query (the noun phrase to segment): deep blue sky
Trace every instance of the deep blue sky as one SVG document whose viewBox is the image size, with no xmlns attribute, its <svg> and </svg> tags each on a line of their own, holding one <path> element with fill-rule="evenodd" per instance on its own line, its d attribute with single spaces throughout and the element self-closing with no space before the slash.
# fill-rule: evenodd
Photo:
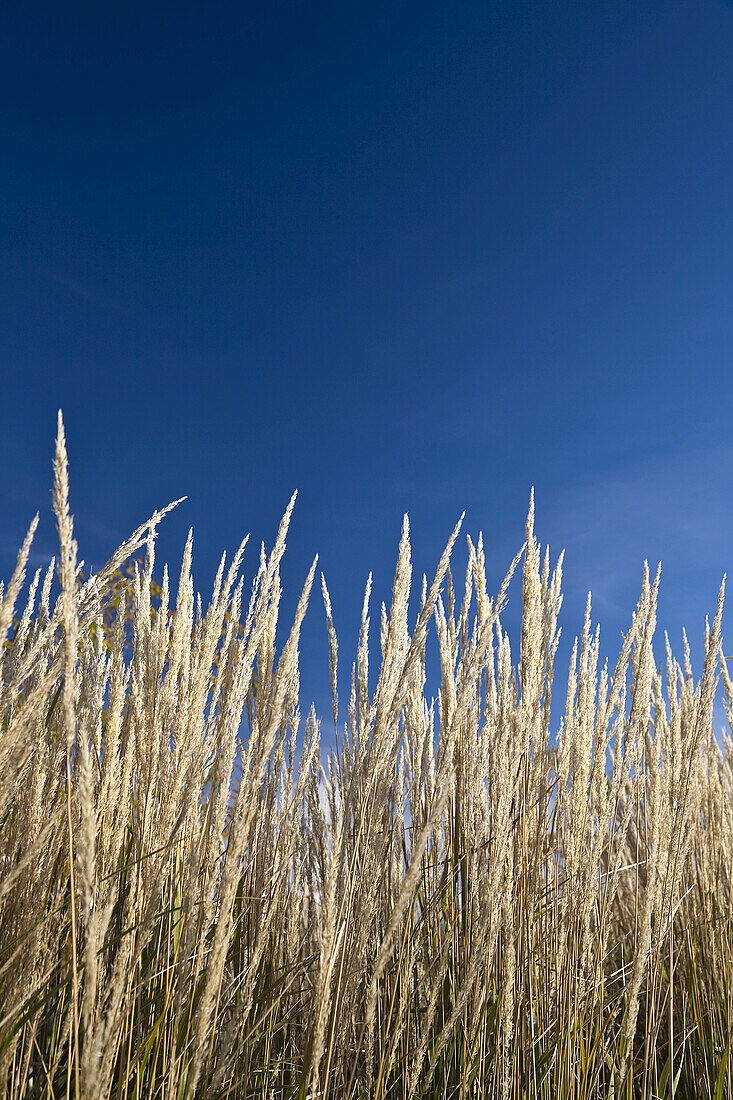
<svg viewBox="0 0 733 1100">
<path fill-rule="evenodd" d="M 733 384 L 733 6 L 714 0 L 564 0 L 446 3 L 424 0 L 285 3 L 4 4 L 0 40 L 0 358 L 4 468 L 1 490 L 0 572 L 7 577 L 30 517 L 41 508 L 37 561 L 54 552 L 49 492 L 56 410 L 65 412 L 79 553 L 96 568 L 155 507 L 189 494 L 163 528 L 159 551 L 176 578 L 186 531 L 194 527 L 196 587 L 208 598 L 220 553 L 251 531 L 250 577 L 263 539 L 269 548 L 292 489 L 300 489 L 284 568 L 286 625 L 315 552 L 330 586 L 339 638 L 344 706 L 366 575 L 374 570 L 373 635 L 378 638 L 379 604 L 389 597 L 402 514 L 411 516 L 416 584 L 432 570 L 460 512 L 473 538 L 483 529 L 494 590 L 521 543 L 531 484 L 536 487 L 537 537 L 566 554 L 559 696 L 564 696 L 567 660 L 590 588 L 604 656 L 615 657 L 638 597 L 643 558 L 663 566 L 657 654 L 662 656 L 665 625 L 680 658 L 682 625 L 690 634 L 698 675 L 705 613 L 712 619 L 722 573 L 730 572 Z M 302 709 L 314 698 L 327 728 L 330 709 L 323 606 L 316 592 L 303 633 Z M 518 585 L 505 618 L 518 648 Z M 461 541 L 455 569 L 461 579 L 467 554 Z"/>
</svg>

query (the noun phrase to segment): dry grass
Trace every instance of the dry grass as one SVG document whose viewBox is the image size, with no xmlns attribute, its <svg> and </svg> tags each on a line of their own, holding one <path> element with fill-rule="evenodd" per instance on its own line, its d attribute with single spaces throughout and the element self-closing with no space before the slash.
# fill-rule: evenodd
<svg viewBox="0 0 733 1100">
<path fill-rule="evenodd" d="M 525 541 L 495 599 L 487 594 L 482 541 L 470 547 L 464 594 L 458 606 L 448 565 L 456 527 L 411 632 L 407 619 L 411 569 L 407 521 L 401 539 L 391 610 L 381 612 L 382 660 L 373 694 L 368 691 L 368 591 L 343 734 L 321 769 L 318 719 L 311 711 L 300 733 L 298 638 L 317 563 L 309 572 L 287 644 L 275 660 L 280 565 L 293 502 L 284 516 L 272 554 L 261 557 L 248 602 L 239 575 L 244 543 L 226 572 L 223 559 L 208 611 L 194 603 L 189 537 L 173 612 L 167 570 L 160 590 L 152 582 L 157 514 L 88 582 L 80 578 L 68 501 L 65 442 L 59 417 L 54 502 L 59 531 L 60 598 L 51 606 L 53 567 L 34 578 L 24 612 L 16 614 L 33 526 L 0 604 L 0 1093 L 8 1100 L 24 1098 L 400 1098 L 731 1097 L 733 743 L 717 744 L 710 722 L 719 669 L 732 719 L 733 689 L 721 652 L 722 585 L 714 626 L 706 630 L 703 676 L 695 685 L 686 648 L 683 671 L 667 646 L 666 679 L 652 653 L 658 586 L 644 566 L 641 596 L 615 670 L 598 669 L 599 633 L 592 631 L 589 600 L 582 637 L 573 652 L 565 714 L 557 734 L 550 730 L 550 694 L 559 630 L 561 565 L 542 564 L 530 506 Z M 510 580 L 523 555 L 521 648 L 516 669 L 500 617 Z M 436 700 L 426 696 L 425 651 L 434 621 L 443 677 Z M 338 730 L 337 642 L 324 580 L 334 720 Z M 146 562 L 123 588 L 120 567 L 144 546 Z"/>
</svg>

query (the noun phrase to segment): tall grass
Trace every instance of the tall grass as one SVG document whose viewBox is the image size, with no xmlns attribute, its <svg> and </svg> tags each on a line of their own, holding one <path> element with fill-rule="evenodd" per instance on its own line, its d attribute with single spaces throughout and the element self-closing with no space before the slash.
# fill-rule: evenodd
<svg viewBox="0 0 733 1100">
<path fill-rule="evenodd" d="M 640 598 L 615 669 L 598 669 L 599 630 L 592 631 L 589 598 L 582 635 L 573 648 L 565 712 L 558 732 L 549 725 L 563 558 L 552 571 L 535 538 L 531 502 L 524 543 L 494 599 L 487 594 L 483 544 L 468 540 L 469 562 L 460 603 L 448 568 L 456 526 L 411 631 L 408 621 L 411 566 L 407 520 L 402 532 L 390 611 L 381 608 L 381 665 L 369 693 L 369 587 L 342 734 L 321 767 L 319 718 L 299 711 L 298 642 L 317 563 L 308 574 L 287 643 L 275 657 L 281 564 L 293 500 L 269 555 L 262 550 L 248 600 L 239 574 L 244 543 L 227 571 L 223 558 L 207 610 L 194 600 L 189 536 L 174 602 L 166 568 L 160 590 L 153 587 L 157 512 L 94 577 L 81 578 L 69 507 L 65 440 L 60 416 L 53 499 L 58 525 L 60 596 L 51 606 L 54 563 L 33 578 L 24 611 L 17 612 L 35 520 L 0 604 L 0 1091 L 5 1098 L 335 1098 L 720 1098 L 732 1095 L 733 742 L 719 746 L 712 732 L 712 705 L 720 670 L 732 719 L 733 689 L 720 648 L 724 584 L 696 685 L 685 640 L 684 670 L 666 644 L 666 676 L 652 652 L 659 582 L 644 568 Z M 523 618 L 517 666 L 500 619 L 511 577 L 521 562 Z M 329 640 L 334 725 L 339 729 L 337 646 L 327 586 L 321 577 Z M 434 623 L 442 677 L 435 699 L 426 693 L 426 644 Z M 145 562 L 123 586 L 121 566 L 144 547 Z"/>
</svg>

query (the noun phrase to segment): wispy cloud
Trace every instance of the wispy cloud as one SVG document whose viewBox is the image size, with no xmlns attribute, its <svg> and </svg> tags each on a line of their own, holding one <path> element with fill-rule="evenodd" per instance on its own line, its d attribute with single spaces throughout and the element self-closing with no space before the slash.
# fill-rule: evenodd
<svg viewBox="0 0 733 1100">
<path fill-rule="evenodd" d="M 118 295 L 114 293 L 105 293 L 99 286 L 91 285 L 87 282 L 64 272 L 36 262 L 26 262 L 25 267 L 34 275 L 51 282 L 78 298 L 128 316 L 131 311 L 127 305 L 119 299 Z"/>
<path fill-rule="evenodd" d="M 547 518 L 555 536 L 567 549 L 566 559 L 576 584 L 582 577 L 598 601 L 619 609 L 625 606 L 628 587 L 639 580 L 643 561 L 647 559 L 652 570 L 662 561 L 662 576 L 683 580 L 690 596 L 690 587 L 703 573 L 724 572 L 733 537 L 733 517 L 729 505 L 733 447 L 729 444 L 713 444 L 705 448 L 679 450 L 641 460 L 611 474 L 587 473 L 572 485 L 560 490 L 547 505 Z M 708 598 L 708 593 L 698 589 L 697 596 Z"/>
</svg>

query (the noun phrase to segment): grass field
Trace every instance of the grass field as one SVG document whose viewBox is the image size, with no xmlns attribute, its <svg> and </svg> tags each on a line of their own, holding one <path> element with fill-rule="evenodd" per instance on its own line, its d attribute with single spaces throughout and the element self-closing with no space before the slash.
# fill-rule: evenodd
<svg viewBox="0 0 733 1100">
<path fill-rule="evenodd" d="M 464 594 L 456 594 L 448 566 L 455 529 L 411 630 L 407 618 L 411 568 L 407 522 L 403 528 L 391 605 L 380 617 L 381 661 L 374 693 L 368 694 L 368 591 L 346 707 L 337 698 L 337 642 L 323 579 L 337 748 L 321 760 L 319 717 L 299 712 L 298 640 L 317 566 L 310 569 L 287 642 L 275 657 L 280 567 L 293 501 L 246 591 L 239 573 L 245 546 L 219 572 L 208 609 L 194 603 L 189 539 L 176 594 L 154 582 L 156 514 L 89 580 L 80 576 L 69 508 L 66 449 L 60 416 L 53 493 L 59 533 L 59 560 L 24 587 L 33 524 L 0 605 L 0 1095 L 5 1098 L 262 1098 L 364 1098 L 714 1098 L 733 1097 L 733 891 L 733 742 L 713 736 L 711 706 L 721 676 L 730 720 L 733 694 L 721 647 L 723 584 L 698 683 L 666 646 L 666 669 L 657 668 L 652 649 L 659 581 L 644 568 L 640 598 L 615 669 L 598 668 L 599 640 L 588 613 L 572 657 L 565 710 L 559 731 L 550 728 L 550 699 L 561 599 L 561 565 L 542 558 L 529 509 L 525 542 L 495 597 L 487 594 L 482 541 L 471 542 Z M 521 573 L 523 619 L 517 662 L 499 618 L 514 570 Z M 441 684 L 426 685 L 426 645 L 440 647 Z M 124 569 L 144 549 L 140 569 Z M 57 567 L 60 596 L 50 598 Z"/>
</svg>

